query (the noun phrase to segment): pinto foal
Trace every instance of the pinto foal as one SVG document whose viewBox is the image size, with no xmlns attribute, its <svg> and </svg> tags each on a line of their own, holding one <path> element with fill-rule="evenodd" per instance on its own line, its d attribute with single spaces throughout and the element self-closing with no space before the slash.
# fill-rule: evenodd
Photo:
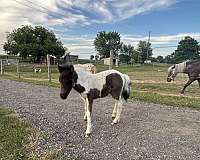
<svg viewBox="0 0 200 160">
<path fill-rule="evenodd" d="M 84 120 L 88 120 L 87 121 L 86 137 L 91 134 L 92 126 L 91 121 L 91 117 L 93 100 L 99 98 L 105 97 L 109 95 L 109 94 L 115 99 L 115 103 L 112 115 L 113 120 L 112 124 L 116 124 L 120 120 L 120 116 L 122 109 L 123 99 L 126 100 L 129 98 L 131 90 L 131 83 L 130 78 L 126 75 L 119 72 L 115 70 L 109 70 L 101 72 L 96 74 L 92 74 L 86 71 L 77 69 L 75 70 L 73 65 L 66 64 L 64 65 L 59 65 L 58 67 L 60 74 L 59 80 L 61 84 L 61 89 L 60 96 L 62 99 L 66 99 L 72 89 L 72 88 L 76 90 L 84 101 L 85 103 L 85 111 Z"/>
</svg>

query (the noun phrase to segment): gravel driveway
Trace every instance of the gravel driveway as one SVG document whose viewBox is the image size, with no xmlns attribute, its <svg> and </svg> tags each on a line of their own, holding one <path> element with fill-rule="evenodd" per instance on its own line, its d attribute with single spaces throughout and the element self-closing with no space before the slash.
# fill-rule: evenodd
<svg viewBox="0 0 200 160">
<path fill-rule="evenodd" d="M 41 142 L 40 146 L 43 148 L 63 148 L 67 156 L 78 156 L 82 160 L 89 160 L 93 159 L 98 160 L 142 160 L 165 159 L 175 160 L 179 159 L 184 160 L 189 160 L 200 159 L 200 112 L 191 109 L 170 107 L 166 106 L 151 104 L 135 101 L 130 101 L 124 105 L 124 107 L 120 123 L 114 126 L 111 125 L 111 116 L 113 100 L 109 98 L 100 99 L 96 100 L 93 106 L 93 112 L 92 116 L 93 126 L 93 131 L 91 137 L 85 138 L 85 133 L 86 123 L 83 119 L 84 114 L 84 105 L 76 92 L 71 92 L 67 100 L 61 100 L 59 96 L 59 89 L 42 86 L 38 86 L 7 80 L 0 79 L 0 105 L 14 108 L 20 116 L 25 118 L 31 121 L 33 125 L 48 133 L 49 135 L 46 141 Z"/>
</svg>

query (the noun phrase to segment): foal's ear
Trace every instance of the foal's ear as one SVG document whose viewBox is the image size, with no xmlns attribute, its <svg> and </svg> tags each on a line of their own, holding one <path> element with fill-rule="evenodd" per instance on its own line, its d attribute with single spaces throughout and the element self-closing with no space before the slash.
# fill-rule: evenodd
<svg viewBox="0 0 200 160">
<path fill-rule="evenodd" d="M 175 69 L 175 65 L 174 66 L 173 64 L 172 69 Z"/>
<path fill-rule="evenodd" d="M 63 66 L 58 64 L 58 69 L 60 73 L 63 72 Z"/>
</svg>

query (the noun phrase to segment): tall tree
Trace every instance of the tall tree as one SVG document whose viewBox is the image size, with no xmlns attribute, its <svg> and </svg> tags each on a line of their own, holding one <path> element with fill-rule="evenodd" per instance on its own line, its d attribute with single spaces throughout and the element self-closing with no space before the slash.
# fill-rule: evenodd
<svg viewBox="0 0 200 160">
<path fill-rule="evenodd" d="M 168 55 L 164 58 L 164 62 L 170 64 L 174 64 L 175 63 L 174 58 L 174 51 L 172 54 Z"/>
<path fill-rule="evenodd" d="M 130 45 L 123 44 L 120 50 L 121 54 L 119 55 L 120 61 L 128 64 L 132 63 L 132 60 L 134 52 L 134 47 L 133 46 L 129 44 Z"/>
<path fill-rule="evenodd" d="M 144 63 L 144 61 L 145 61 L 151 57 L 152 56 L 152 52 L 151 43 L 149 43 L 145 41 L 139 41 L 139 43 L 137 49 L 138 52 L 141 58 L 141 62 Z"/>
<path fill-rule="evenodd" d="M 90 60 L 93 60 L 94 59 L 94 55 L 90 55 Z"/>
<path fill-rule="evenodd" d="M 162 56 L 157 56 L 156 60 L 158 61 L 156 62 L 163 63 L 164 61 L 164 57 Z"/>
<path fill-rule="evenodd" d="M 97 51 L 101 58 L 111 57 L 110 56 L 110 51 L 112 51 L 114 56 L 117 56 L 118 54 L 118 52 L 121 47 L 120 34 L 117 32 L 109 32 L 101 31 L 103 32 L 99 32 L 96 37 L 94 41 L 95 49 Z"/>
<path fill-rule="evenodd" d="M 185 60 L 189 60 L 196 59 L 200 57 L 199 54 L 199 49 L 198 42 L 196 40 L 189 36 L 187 36 L 182 40 L 180 41 L 178 46 L 176 50 L 175 49 L 174 57 L 174 61 L 177 63 L 181 62 Z"/>
<path fill-rule="evenodd" d="M 132 63 L 141 63 L 141 56 L 137 50 L 134 50 L 134 52 L 132 56 Z"/>
<path fill-rule="evenodd" d="M 21 26 L 23 27 L 14 30 L 8 35 L 7 40 L 4 45 L 4 49 L 8 54 L 12 54 L 17 55 L 18 53 L 21 57 L 26 58 L 30 56 L 33 57 L 34 62 L 39 62 L 40 58 L 45 55 L 50 54 L 58 57 L 64 54 L 65 51 L 63 46 L 61 42 L 56 37 L 54 33 L 41 26 L 37 26 L 34 28 L 31 26 Z"/>
</svg>

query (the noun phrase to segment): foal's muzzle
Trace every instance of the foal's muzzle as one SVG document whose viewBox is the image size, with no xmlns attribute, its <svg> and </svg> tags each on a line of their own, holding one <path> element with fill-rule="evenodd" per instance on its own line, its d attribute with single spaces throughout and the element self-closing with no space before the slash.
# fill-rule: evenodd
<svg viewBox="0 0 200 160">
<path fill-rule="evenodd" d="M 67 97 L 67 95 L 65 94 L 60 94 L 61 99 L 66 99 Z"/>
</svg>

